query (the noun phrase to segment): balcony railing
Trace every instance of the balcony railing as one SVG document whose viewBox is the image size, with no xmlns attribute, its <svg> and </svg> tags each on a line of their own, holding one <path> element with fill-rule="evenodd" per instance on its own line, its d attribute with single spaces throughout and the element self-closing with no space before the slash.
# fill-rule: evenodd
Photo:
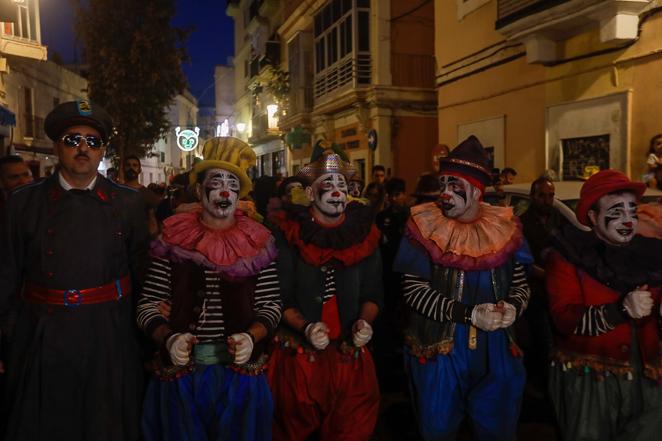
<svg viewBox="0 0 662 441">
<path fill-rule="evenodd" d="M 47 56 L 47 48 L 38 41 L 34 39 L 19 35 L 16 31 L 16 27 L 15 23 L 9 22 L 0 22 L 0 52 L 6 54 L 41 60 L 46 60 Z"/>
<path fill-rule="evenodd" d="M 317 100 L 334 91 L 351 87 L 358 87 L 362 85 L 369 85 L 371 81 L 371 58 L 369 53 L 361 53 L 355 54 L 351 53 L 316 75 L 314 87 L 314 95 Z"/>
</svg>

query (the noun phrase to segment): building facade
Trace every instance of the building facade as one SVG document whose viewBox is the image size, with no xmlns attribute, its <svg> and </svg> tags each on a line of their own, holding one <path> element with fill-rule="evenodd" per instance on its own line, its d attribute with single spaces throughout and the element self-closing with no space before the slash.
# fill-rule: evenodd
<svg viewBox="0 0 662 441">
<path fill-rule="evenodd" d="M 604 0 L 436 0 L 436 22 L 437 90 L 439 98 L 439 141 L 453 146 L 473 133 L 491 150 L 495 168 L 509 166 L 518 170 L 518 181 L 530 181 L 549 169 L 561 179 L 581 179 L 600 169 L 611 167 L 624 171 L 634 179 L 640 179 L 644 171 L 649 139 L 662 131 L 658 116 L 662 110 L 660 72 L 662 68 L 662 2 L 647 0 L 618 1 Z"/>
<path fill-rule="evenodd" d="M 4 77 L 5 97 L 7 105 L 16 115 L 16 124 L 11 131 L 9 147 L 12 153 L 20 154 L 29 165 L 35 178 L 51 174 L 57 161 L 53 147 L 53 141 L 48 138 L 44 131 L 44 118 L 54 107 L 63 102 L 87 98 L 87 80 L 79 75 L 51 61 L 41 61 L 30 58 L 7 55 L 6 58 L 10 73 Z"/>
<path fill-rule="evenodd" d="M 287 144 L 283 154 L 272 152 L 271 165 L 273 170 L 283 166 L 288 174 L 292 174 L 309 161 L 312 145 L 323 139 L 341 146 L 361 175 L 367 178 L 373 165 L 382 164 L 389 170 L 389 174 L 405 178 L 412 189 L 419 173 L 432 169 L 431 159 L 432 151 L 437 142 L 436 97 L 434 85 L 434 3 L 426 2 L 416 7 L 406 0 L 327 0 L 278 2 L 265 0 L 254 2 L 230 2 L 228 9 L 234 8 L 236 15 L 257 4 L 257 15 L 252 26 L 264 26 L 265 51 L 248 61 L 246 76 L 257 79 L 262 88 L 251 97 L 267 110 L 253 114 L 252 126 L 273 128 L 269 105 L 275 104 L 279 139 L 271 142 Z M 243 53 L 236 53 L 237 67 L 242 59 Z M 277 29 L 271 24 L 279 22 Z"/>
<path fill-rule="evenodd" d="M 15 107 L 19 101 L 12 96 L 13 91 L 8 90 L 7 82 L 11 72 L 9 61 L 10 57 L 14 59 L 47 60 L 47 48 L 41 44 L 41 33 L 39 7 L 39 0 L 0 0 L 0 156 L 10 153 L 10 146 L 13 141 L 14 130 L 20 117 L 20 112 L 26 110 Z M 32 168 L 37 168 L 34 164 Z"/>
<path fill-rule="evenodd" d="M 185 151 L 179 147 L 184 137 L 194 136 L 201 136 L 198 124 L 198 101 L 189 91 L 185 91 L 181 94 L 176 95 L 168 111 L 168 118 L 170 129 L 167 135 L 155 144 L 151 155 L 141 160 L 143 172 L 140 181 L 144 186 L 153 183 L 167 183 L 171 177 L 191 168 L 196 157 L 201 157 L 202 140 L 200 139 L 195 150 Z"/>
<path fill-rule="evenodd" d="M 235 99 L 231 134 L 248 141 L 257 155 L 257 167 L 249 172 L 254 177 L 264 176 L 288 175 L 289 151 L 282 139 L 277 116 L 284 106 L 282 92 L 280 95 L 271 88 L 278 74 L 283 73 L 280 69 L 281 59 L 281 40 L 277 31 L 282 21 L 282 3 L 289 3 L 276 0 L 237 0 L 228 2 L 226 13 L 233 17 L 235 25 L 234 84 L 234 95 Z M 281 86 L 285 86 L 286 82 L 281 82 Z"/>
</svg>

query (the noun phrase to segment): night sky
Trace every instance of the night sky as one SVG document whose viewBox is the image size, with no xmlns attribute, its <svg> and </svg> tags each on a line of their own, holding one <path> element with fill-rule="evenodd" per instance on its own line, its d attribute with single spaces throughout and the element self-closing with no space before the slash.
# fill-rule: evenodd
<svg viewBox="0 0 662 441">
<path fill-rule="evenodd" d="M 214 106 L 213 78 L 214 66 L 218 64 L 226 64 L 228 57 L 233 55 L 233 20 L 225 14 L 226 0 L 177 0 L 177 14 L 173 23 L 178 26 L 193 26 L 194 28 L 187 43 L 190 60 L 184 67 L 189 83 L 190 90 L 199 100 L 199 106 Z M 49 47 L 49 59 L 55 50 L 66 63 L 79 61 L 80 49 L 76 48 L 74 30 L 74 14 L 71 0 L 40 0 L 40 7 L 42 42 Z"/>
</svg>

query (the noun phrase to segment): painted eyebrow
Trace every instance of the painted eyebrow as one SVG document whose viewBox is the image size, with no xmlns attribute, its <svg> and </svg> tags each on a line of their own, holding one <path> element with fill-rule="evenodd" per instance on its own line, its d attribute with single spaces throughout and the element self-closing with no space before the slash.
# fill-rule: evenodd
<svg viewBox="0 0 662 441">
<path fill-rule="evenodd" d="M 608 211 L 617 208 L 625 208 L 625 206 L 623 202 L 618 202 L 620 203 L 617 203 L 607 209 Z"/>
</svg>

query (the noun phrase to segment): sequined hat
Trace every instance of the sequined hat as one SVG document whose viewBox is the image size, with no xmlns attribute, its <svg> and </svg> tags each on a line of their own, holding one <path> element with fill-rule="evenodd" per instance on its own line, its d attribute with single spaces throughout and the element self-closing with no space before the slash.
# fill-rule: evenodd
<svg viewBox="0 0 662 441">
<path fill-rule="evenodd" d="M 252 188 L 252 182 L 247 173 L 248 168 L 255 165 L 256 161 L 256 156 L 252 148 L 246 143 L 238 138 L 230 137 L 215 137 L 206 141 L 203 147 L 203 160 L 194 165 L 192 171 L 189 175 L 191 186 L 197 182 L 199 174 L 207 169 L 216 168 L 227 170 L 236 175 L 240 181 L 240 188 L 239 197 L 241 198 L 247 195 Z"/>
<path fill-rule="evenodd" d="M 348 180 L 354 175 L 356 174 L 356 170 L 352 165 L 347 162 L 343 161 L 341 157 L 331 149 L 327 149 L 317 159 L 300 169 L 297 175 L 305 179 L 310 184 L 323 175 L 329 173 L 338 173 L 343 175 Z"/>
<path fill-rule="evenodd" d="M 87 100 L 78 100 L 59 104 L 47 115 L 44 124 L 44 129 L 49 138 L 55 142 L 59 141 L 62 134 L 69 127 L 82 125 L 92 127 L 98 131 L 104 143 L 108 141 L 113 129 L 113 124 L 110 115 L 101 107 Z"/>
</svg>

